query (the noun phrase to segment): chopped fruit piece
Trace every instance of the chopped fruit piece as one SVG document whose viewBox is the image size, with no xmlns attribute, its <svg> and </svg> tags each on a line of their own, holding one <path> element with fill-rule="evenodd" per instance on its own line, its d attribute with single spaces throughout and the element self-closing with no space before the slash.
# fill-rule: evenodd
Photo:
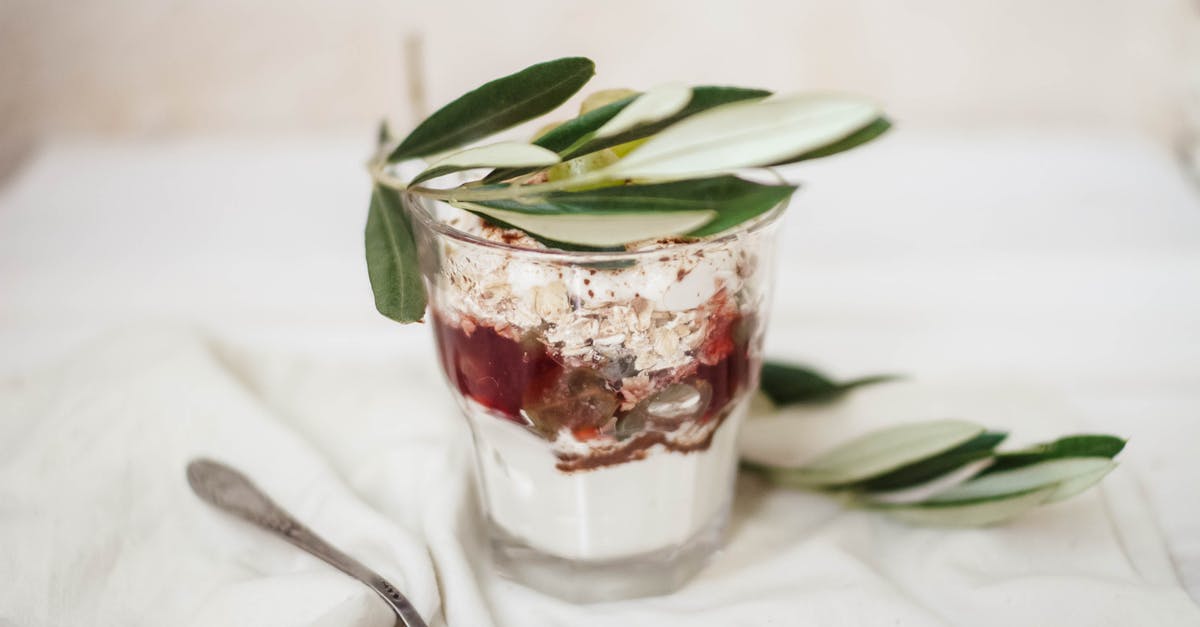
<svg viewBox="0 0 1200 627">
<path fill-rule="evenodd" d="M 561 367 L 547 353 L 543 345 L 534 338 L 525 337 L 522 342 L 516 342 L 501 335 L 490 327 L 473 324 L 465 325 L 473 331 L 469 334 L 463 330 L 449 325 L 439 319 L 435 319 L 434 329 L 444 370 L 450 382 L 463 393 L 482 405 L 501 413 L 514 422 L 525 424 L 520 415 L 522 391 L 529 387 L 535 379 Z"/>
<path fill-rule="evenodd" d="M 576 439 L 580 441 L 585 441 L 594 439 L 600 437 L 601 433 L 600 430 L 594 427 L 584 427 L 573 430 L 573 434 Z"/>
<path fill-rule="evenodd" d="M 701 358 L 691 367 L 678 374 L 685 379 L 647 379 L 640 390 L 626 375 L 632 374 L 633 359 L 625 356 L 591 367 L 567 367 L 554 358 L 538 336 L 530 331 L 514 340 L 490 327 L 464 318 L 455 327 L 436 316 L 434 327 L 444 370 L 454 386 L 471 399 L 518 424 L 529 425 L 550 440 L 563 428 L 572 430 L 580 441 L 607 437 L 624 440 L 646 430 L 673 432 L 686 422 L 704 423 L 718 415 L 742 391 L 752 384 L 749 344 L 754 334 L 753 317 L 735 316 L 715 316 L 709 336 L 700 349 Z M 628 397 L 627 410 L 618 412 L 622 396 Z M 615 429 L 604 431 L 615 415 Z"/>
<path fill-rule="evenodd" d="M 750 342 L 754 335 L 755 319 L 744 315 L 735 321 L 718 321 L 712 334 L 701 349 L 700 362 L 695 373 L 695 378 L 706 382 L 712 387 L 712 397 L 702 421 L 708 421 L 718 414 L 743 390 L 747 389 L 752 383 L 753 371 L 750 358 Z"/>
<path fill-rule="evenodd" d="M 566 370 L 558 369 L 549 371 L 537 379 L 524 391 L 523 408 L 538 430 L 544 434 L 554 434 L 564 427 L 574 431 L 586 428 L 598 429 L 608 422 L 617 410 L 618 404 L 617 394 L 609 387 L 607 381 L 595 371 L 587 368 L 574 368 Z"/>
<path fill-rule="evenodd" d="M 619 418 L 616 424 L 616 437 L 620 440 L 625 440 L 645 430 L 646 426 L 646 415 L 644 407 L 640 405 Z"/>
<path fill-rule="evenodd" d="M 723 359 L 735 349 L 735 343 L 733 318 L 718 318 L 713 321 L 713 326 L 706 340 L 699 350 L 699 358 L 701 363 L 705 365 L 714 365 Z"/>
</svg>

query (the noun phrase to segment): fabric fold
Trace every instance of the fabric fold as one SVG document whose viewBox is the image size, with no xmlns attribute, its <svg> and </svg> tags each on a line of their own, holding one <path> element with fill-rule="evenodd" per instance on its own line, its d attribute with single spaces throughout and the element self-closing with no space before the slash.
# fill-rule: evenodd
<svg viewBox="0 0 1200 627">
<path fill-rule="evenodd" d="M 1117 470 L 1101 488 L 997 528 L 948 531 L 906 526 L 869 512 L 845 510 L 819 495 L 770 488 L 751 475 L 740 478 L 728 545 L 697 578 L 673 596 L 582 606 L 565 603 L 499 578 L 491 568 L 472 488 L 469 436 L 424 346 L 413 344 L 414 357 L 403 361 L 372 350 L 359 354 L 279 349 L 244 341 L 200 339 L 188 331 L 123 334 L 90 346 L 57 368 L 0 383 L 0 576 L 0 623 L 36 627 L 67 624 L 120 625 L 385 626 L 393 619 L 368 589 L 269 534 L 205 505 L 189 492 L 182 472 L 188 458 L 205 455 L 237 466 L 307 525 L 399 586 L 432 624 L 458 627 L 660 625 L 821 625 L 1200 624 L 1200 612 L 1179 587 L 1134 482 Z M 781 417 L 750 419 L 744 441 L 746 454 L 767 456 L 779 450 L 755 450 L 755 443 L 789 436 L 803 455 L 888 422 L 960 415 L 1034 439 L 1074 429 L 1069 413 L 1033 385 L 940 381 L 864 389 L 845 403 Z"/>
</svg>

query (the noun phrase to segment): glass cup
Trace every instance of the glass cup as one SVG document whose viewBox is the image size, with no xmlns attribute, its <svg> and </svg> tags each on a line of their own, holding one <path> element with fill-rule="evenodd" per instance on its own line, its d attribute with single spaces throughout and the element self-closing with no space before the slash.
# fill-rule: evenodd
<svg viewBox="0 0 1200 627">
<path fill-rule="evenodd" d="M 782 205 L 729 233 L 704 241 L 661 240 L 631 252 L 569 252 L 540 248 L 524 234 L 488 226 L 473 215 L 427 199 L 406 195 L 429 304 L 428 320 L 435 336 L 442 368 L 471 427 L 479 493 L 496 565 L 508 577 L 568 600 L 587 602 L 667 593 L 681 587 L 720 546 L 730 510 L 737 464 L 736 435 L 758 380 L 767 306 L 772 282 L 775 229 Z"/>
</svg>

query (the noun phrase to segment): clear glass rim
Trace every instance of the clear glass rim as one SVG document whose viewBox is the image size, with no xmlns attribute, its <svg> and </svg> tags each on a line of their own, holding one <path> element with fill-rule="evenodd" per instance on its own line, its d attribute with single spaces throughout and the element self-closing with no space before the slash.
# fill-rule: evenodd
<svg viewBox="0 0 1200 627">
<path fill-rule="evenodd" d="M 691 249 L 699 250 L 736 239 L 744 235 L 761 231 L 773 226 L 789 206 L 790 196 L 769 210 L 741 224 L 714 237 L 690 241 L 674 242 L 653 248 L 631 251 L 620 250 L 608 251 L 566 251 L 558 249 L 534 249 L 486 239 L 456 228 L 438 219 L 430 209 L 429 205 L 438 201 L 404 191 L 402 201 L 412 214 L 426 228 L 445 237 L 485 248 L 509 251 L 515 254 L 535 256 L 549 261 L 559 260 L 577 263 L 583 261 L 628 259 L 686 252 Z"/>
</svg>

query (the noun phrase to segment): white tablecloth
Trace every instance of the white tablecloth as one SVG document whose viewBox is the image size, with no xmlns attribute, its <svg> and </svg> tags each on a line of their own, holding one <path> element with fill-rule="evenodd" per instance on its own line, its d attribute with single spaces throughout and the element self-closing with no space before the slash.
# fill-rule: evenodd
<svg viewBox="0 0 1200 627">
<path fill-rule="evenodd" d="M 816 496 L 767 490 L 744 479 L 730 547 L 690 588 L 673 597 L 579 609 L 493 579 L 480 559 L 462 471 L 462 429 L 439 386 L 423 327 L 400 328 L 374 315 L 360 254 L 367 182 L 359 167 L 365 146 L 345 139 L 67 142 L 50 146 L 8 185 L 0 201 L 0 453 L 0 580 L 0 624 L 232 624 L 279 625 L 386 624 L 382 606 L 335 572 L 198 504 L 183 487 L 181 462 L 195 452 L 220 456 L 245 468 L 292 510 L 401 585 L 427 614 L 456 625 L 699 624 L 697 616 L 719 624 L 1199 624 L 1196 611 L 1175 578 L 1200 597 L 1200 514 L 1192 478 L 1200 474 L 1193 450 L 1200 437 L 1200 202 L 1165 150 L 1132 137 L 1039 132 L 924 133 L 908 130 L 868 150 L 803 168 L 809 185 L 788 216 L 769 350 L 849 375 L 881 370 L 911 373 L 914 383 L 866 392 L 821 418 L 790 422 L 845 435 L 886 421 L 962 415 L 1033 438 L 1084 428 L 1130 435 L 1123 466 L 1098 491 L 995 530 L 950 532 L 903 527 L 863 513 L 843 513 Z"/>
</svg>

